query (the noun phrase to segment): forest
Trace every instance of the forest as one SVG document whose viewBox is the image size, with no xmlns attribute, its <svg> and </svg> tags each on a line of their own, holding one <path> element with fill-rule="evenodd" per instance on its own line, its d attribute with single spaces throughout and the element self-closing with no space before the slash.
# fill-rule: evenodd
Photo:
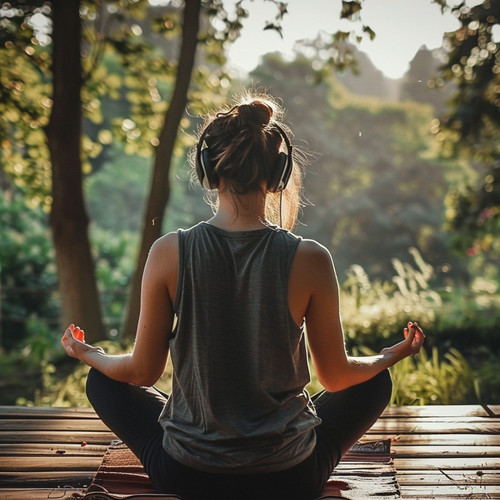
<svg viewBox="0 0 500 500">
<path fill-rule="evenodd" d="M 392 405 L 500 403 L 500 276 L 499 265 L 500 178 L 498 128 L 500 121 L 500 55 L 492 31 L 500 22 L 500 1 L 489 1 L 472 8 L 456 8 L 462 28 L 444 37 L 442 50 L 432 52 L 423 47 L 416 55 L 402 80 L 387 80 L 356 47 L 360 32 L 372 37 L 370 27 L 362 25 L 362 2 L 342 2 L 341 18 L 352 23 L 352 32 L 341 31 L 299 44 L 293 61 L 271 51 L 249 75 L 237 75 L 226 62 L 226 48 L 237 36 L 252 2 L 238 2 L 231 16 L 220 2 L 187 0 L 153 8 L 146 1 L 66 2 L 1 2 L 0 13 L 0 404 L 87 406 L 83 388 L 87 369 L 65 355 L 59 343 L 63 331 L 71 321 L 85 328 L 88 342 L 105 346 L 108 353 L 130 351 L 138 315 L 140 279 L 149 247 L 163 233 L 190 226 L 211 215 L 202 190 L 192 181 L 189 161 L 202 112 L 230 101 L 243 88 L 265 90 L 283 102 L 295 149 L 309 162 L 304 179 L 304 204 L 296 234 L 318 240 L 332 252 L 341 286 L 341 309 L 347 347 L 352 354 L 374 353 L 397 340 L 406 321 L 416 318 L 428 334 L 424 351 L 392 368 L 395 384 Z M 277 16 L 266 28 L 279 31 L 287 3 L 276 1 Z M 168 369 L 160 383 L 168 390 L 171 374 Z M 313 375 L 311 391 L 320 388 Z M 454 9 L 441 0 L 442 8 Z"/>
</svg>

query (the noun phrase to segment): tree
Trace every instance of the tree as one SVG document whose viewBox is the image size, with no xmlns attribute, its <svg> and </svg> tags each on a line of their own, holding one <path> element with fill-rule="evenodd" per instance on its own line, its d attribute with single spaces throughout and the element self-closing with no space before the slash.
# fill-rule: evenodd
<svg viewBox="0 0 500 500">
<path fill-rule="evenodd" d="M 462 250 L 468 247 L 468 254 L 472 255 L 481 250 L 493 250 L 500 251 L 500 242 L 498 238 L 500 223 L 500 144 L 498 140 L 500 129 L 500 44 L 496 41 L 495 32 L 500 28 L 500 0 L 487 0 L 471 8 L 462 3 L 450 9 L 456 14 L 460 24 L 459 29 L 445 36 L 444 46 L 448 53 L 448 59 L 441 71 L 444 79 L 456 82 L 457 90 L 451 101 L 451 113 L 442 119 L 440 129 L 436 132 L 451 140 L 454 153 L 466 154 L 479 168 L 480 179 L 478 185 L 467 185 L 464 189 L 453 191 L 448 199 L 449 227 L 461 233 L 464 237 L 457 240 Z M 434 0 L 446 7 L 446 2 Z"/>
<path fill-rule="evenodd" d="M 3 165 L 20 185 L 24 186 L 31 201 L 50 207 L 50 220 L 56 256 L 63 325 L 74 321 L 87 330 L 87 338 L 91 343 L 104 337 L 100 307 L 88 232 L 88 218 L 84 201 L 82 182 L 83 178 L 82 165 L 88 165 L 89 156 L 97 154 L 102 148 L 88 137 L 82 136 L 82 108 L 88 117 L 99 123 L 100 117 L 98 96 L 112 92 L 118 83 L 98 67 L 106 46 L 112 40 L 116 48 L 120 42 L 126 47 L 132 31 L 118 30 L 114 39 L 106 29 L 124 14 L 143 9 L 147 4 L 146 0 L 119 2 L 122 12 L 110 1 L 105 6 L 73 0 L 67 2 L 56 0 L 50 4 L 45 2 L 5 2 L 0 10 L 1 36 L 0 59 L 11 63 L 2 65 L 0 83 L 0 108 L 3 112 L 0 130 L 4 154 Z M 144 44 L 136 44 L 135 50 L 145 52 Z M 46 34 L 40 32 L 45 22 Z"/>
<path fill-rule="evenodd" d="M 88 234 L 88 220 L 83 197 L 81 151 L 81 98 L 82 78 L 80 48 L 80 2 L 76 0 L 62 1 L 53 1 L 52 8 L 43 2 L 31 2 L 28 6 L 23 2 L 3 4 L 1 20 L 4 28 L 2 59 L 14 53 L 15 61 L 21 65 L 17 68 L 6 69 L 14 79 L 2 78 L 1 104 L 6 107 L 11 116 L 2 122 L 1 132 L 8 154 L 18 160 L 14 167 L 33 192 L 41 196 L 44 203 L 49 195 L 45 190 L 48 177 L 52 185 L 50 192 L 50 221 L 56 256 L 63 325 L 77 322 L 89 331 L 89 341 L 95 341 L 104 335 Z M 52 63 L 46 51 L 38 47 L 38 42 L 34 36 L 33 16 L 44 11 L 52 14 Z M 42 92 L 41 106 L 36 106 L 33 91 L 38 88 Z M 16 116 L 27 117 L 27 126 L 18 126 L 14 121 Z M 28 169 L 24 169 L 20 160 L 25 156 L 29 157 Z M 42 132 L 45 132 L 50 161 L 44 147 Z M 17 142 L 20 133 L 27 133 L 26 142 Z M 52 86 L 47 84 L 51 72 Z M 15 91 L 9 96 L 9 87 Z M 37 162 L 41 168 L 37 173 Z"/>
<path fill-rule="evenodd" d="M 52 111 L 46 131 L 52 166 L 52 198 L 50 221 L 56 256 L 63 325 L 78 324 L 88 332 L 89 342 L 105 337 L 102 322 L 93 261 L 88 234 L 88 219 L 83 196 L 81 154 L 81 124 L 82 120 L 81 101 L 82 72 L 80 51 L 81 29 L 80 12 L 80 0 L 53 0 L 53 51 L 52 66 L 53 78 Z"/>
<path fill-rule="evenodd" d="M 169 198 L 170 186 L 169 175 L 179 124 L 183 116 L 187 102 L 189 86 L 193 70 L 198 41 L 201 0 L 186 0 L 184 11 L 181 47 L 177 75 L 171 101 L 165 116 L 164 124 L 159 137 L 159 142 L 154 164 L 151 185 L 145 212 L 143 229 L 137 266 L 132 283 L 126 319 L 122 334 L 125 338 L 135 336 L 140 307 L 140 293 L 143 270 L 151 245 L 160 235 L 162 230 L 165 208 Z"/>
<path fill-rule="evenodd" d="M 444 121 L 445 126 L 457 132 L 461 141 L 467 141 L 467 146 L 478 149 L 480 139 L 485 139 L 489 145 L 484 152 L 488 155 L 496 149 L 497 128 L 500 123 L 500 92 L 498 88 L 500 81 L 500 46 L 495 40 L 495 32 L 500 23 L 500 2 L 496 0 L 488 0 L 474 7 L 470 7 L 460 4 L 450 9 L 456 14 L 461 26 L 454 32 L 446 34 L 444 40 L 444 47 L 447 52 L 447 61 L 442 68 L 443 78 L 456 82 L 458 88 L 451 102 L 453 110 Z"/>
</svg>

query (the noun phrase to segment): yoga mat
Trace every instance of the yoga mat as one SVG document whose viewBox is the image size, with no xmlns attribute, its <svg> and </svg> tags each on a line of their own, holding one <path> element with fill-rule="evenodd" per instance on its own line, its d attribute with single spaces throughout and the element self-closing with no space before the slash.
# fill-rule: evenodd
<svg viewBox="0 0 500 500">
<path fill-rule="evenodd" d="M 357 443 L 342 459 L 335 469 L 318 500 L 337 499 L 364 500 L 385 499 L 383 500 L 401 499 L 394 466 L 390 453 L 390 440 L 371 442 Z M 153 487 L 140 462 L 127 446 L 119 442 L 113 442 L 109 447 L 104 456 L 101 464 L 91 484 L 82 498 L 86 500 L 125 500 L 153 498 L 157 500 L 180 500 L 176 495 L 155 494 Z"/>
</svg>

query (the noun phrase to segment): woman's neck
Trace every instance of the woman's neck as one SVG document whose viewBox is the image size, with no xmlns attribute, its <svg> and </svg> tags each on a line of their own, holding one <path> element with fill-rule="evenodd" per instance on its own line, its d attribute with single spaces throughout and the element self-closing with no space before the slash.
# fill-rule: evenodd
<svg viewBox="0 0 500 500">
<path fill-rule="evenodd" d="M 244 195 L 238 195 L 231 193 L 228 189 L 219 191 L 219 204 L 217 212 L 207 222 L 216 226 L 222 229 L 231 230 L 252 230 L 261 228 L 267 224 L 265 217 L 265 194 L 260 191 L 248 193 Z"/>
</svg>

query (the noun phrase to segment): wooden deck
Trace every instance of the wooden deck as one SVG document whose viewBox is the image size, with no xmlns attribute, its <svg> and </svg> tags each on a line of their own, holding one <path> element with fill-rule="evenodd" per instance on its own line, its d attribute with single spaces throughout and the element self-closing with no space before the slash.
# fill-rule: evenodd
<svg viewBox="0 0 500 500">
<path fill-rule="evenodd" d="M 500 406 L 490 406 L 488 411 L 479 406 L 439 406 L 388 408 L 367 435 L 367 439 L 393 438 L 394 461 L 403 499 L 500 499 Z M 83 493 L 91 481 L 109 444 L 115 437 L 100 421 L 91 409 L 32 408 L 22 407 L 0 407 L 0 499 L 5 500 L 25 500 L 49 498 L 70 498 L 74 492 Z"/>
</svg>

